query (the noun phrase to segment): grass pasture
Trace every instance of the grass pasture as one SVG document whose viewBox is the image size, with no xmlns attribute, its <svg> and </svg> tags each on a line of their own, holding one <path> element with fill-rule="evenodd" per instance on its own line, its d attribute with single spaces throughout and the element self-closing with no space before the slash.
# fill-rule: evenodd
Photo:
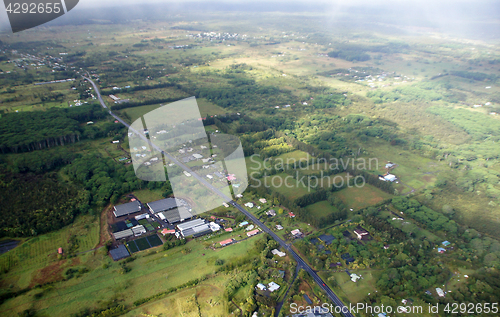
<svg viewBox="0 0 500 317">
<path fill-rule="evenodd" d="M 7 300 L 0 305 L 0 315 L 16 315 L 28 308 L 33 307 L 43 315 L 52 316 L 69 316 L 87 307 L 91 308 L 97 306 L 95 294 L 99 294 L 99 300 L 104 301 L 118 298 L 126 305 L 132 304 L 135 300 L 156 294 L 194 279 L 215 272 L 215 259 L 221 259 L 227 262 L 235 258 L 248 255 L 255 242 L 264 236 L 258 235 L 235 245 L 213 251 L 205 249 L 202 243 L 195 241 L 188 242 L 185 246 L 176 248 L 163 252 L 159 250 L 150 250 L 147 256 L 138 256 L 136 260 L 126 264 L 132 270 L 124 275 L 121 271 L 120 262 L 113 262 L 107 256 L 95 255 L 89 253 L 78 257 L 83 265 L 92 268 L 91 272 L 77 278 L 54 283 L 51 288 L 46 290 L 43 297 L 39 299 L 34 299 L 33 295 L 40 290 L 34 289 L 15 298 Z M 102 267 L 101 263 L 109 263 L 107 268 Z M 19 277 L 11 279 L 14 282 Z"/>
<path fill-rule="evenodd" d="M 138 316 L 162 316 L 167 311 L 169 316 L 226 316 L 226 311 L 222 302 L 222 297 L 225 283 L 232 277 L 229 275 L 221 275 L 214 278 L 207 280 L 203 284 L 193 288 L 186 289 L 154 302 L 146 304 L 131 311 L 123 316 L 129 317 Z"/>
<path fill-rule="evenodd" d="M 369 184 L 365 184 L 363 187 L 359 188 L 355 186 L 346 188 L 333 194 L 338 197 L 348 206 L 346 207 L 356 210 L 362 209 L 376 204 L 381 202 L 386 199 L 393 197 L 393 195 L 388 194 L 377 188 Z"/>
<path fill-rule="evenodd" d="M 4 276 L 10 276 L 17 273 L 19 269 L 26 270 L 44 266 L 49 263 L 56 260 L 57 248 L 62 247 L 64 251 L 69 249 L 69 238 L 73 235 L 77 236 L 78 247 L 74 252 L 81 252 L 89 250 L 95 247 L 99 241 L 99 224 L 93 220 L 92 216 L 80 216 L 73 224 L 60 230 L 26 240 L 14 249 L 5 253 L 0 256 L 0 268 L 4 269 L 6 268 L 11 270 Z"/>
<path fill-rule="evenodd" d="M 141 189 L 133 192 L 131 193 L 140 201 L 144 204 L 147 203 L 154 201 L 160 200 L 164 198 L 162 195 L 162 191 L 159 189 L 149 190 L 151 189 Z"/>
<path fill-rule="evenodd" d="M 320 201 L 318 202 L 307 206 L 306 209 L 309 213 L 316 217 L 320 218 L 321 217 L 325 217 L 332 213 L 336 212 L 339 210 L 334 206 L 333 206 L 327 201 Z"/>
<path fill-rule="evenodd" d="M 376 285 L 375 287 L 376 279 L 371 270 L 365 270 L 361 271 L 352 272 L 362 277 L 355 283 L 350 280 L 350 278 L 346 272 L 333 273 L 334 276 L 338 285 L 339 286 L 335 288 L 341 290 L 341 296 L 347 298 L 351 303 L 355 303 L 362 302 L 363 300 L 368 294 L 376 291 Z"/>
<path fill-rule="evenodd" d="M 308 183 L 303 184 L 297 181 L 287 174 L 283 173 L 274 175 L 270 176 L 267 176 L 261 179 L 262 184 L 267 187 L 271 187 L 278 192 L 284 195 L 288 198 L 292 200 L 300 197 L 315 191 L 312 187 L 308 187 Z"/>
<path fill-rule="evenodd" d="M 201 116 L 204 117 L 207 115 L 222 115 L 228 112 L 223 108 L 214 104 L 203 98 L 198 98 L 200 99 L 196 99 Z M 135 107 L 127 108 L 120 110 L 120 112 L 124 112 L 131 118 L 130 122 L 133 122 L 142 116 L 160 107 L 162 104 L 154 104 L 152 105 L 148 105 Z"/>
</svg>

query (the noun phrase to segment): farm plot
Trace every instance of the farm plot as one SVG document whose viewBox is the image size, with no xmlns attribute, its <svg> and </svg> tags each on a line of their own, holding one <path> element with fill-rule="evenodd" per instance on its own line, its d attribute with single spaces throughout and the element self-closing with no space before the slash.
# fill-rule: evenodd
<svg viewBox="0 0 500 317">
<path fill-rule="evenodd" d="M 137 246 L 141 252 L 142 251 L 151 248 L 151 246 L 146 238 L 144 238 L 146 237 L 134 240 L 137 245 Z"/>
<path fill-rule="evenodd" d="M 369 206 L 374 205 L 381 202 L 386 199 L 393 197 L 393 195 L 388 194 L 377 188 L 369 184 L 365 184 L 362 188 L 354 187 L 349 187 L 341 190 L 333 194 L 338 197 L 346 204 L 348 208 L 352 208 L 356 210 L 365 208 Z"/>
<path fill-rule="evenodd" d="M 132 253 L 137 253 L 135 252 L 141 251 L 154 247 L 159 246 L 163 244 L 161 240 L 158 236 L 158 235 L 154 234 L 154 235 L 149 236 L 130 241 L 127 244 L 127 246 Z"/>
<path fill-rule="evenodd" d="M 325 217 L 332 213 L 338 212 L 338 208 L 334 206 L 333 206 L 327 201 L 320 201 L 318 202 L 307 206 L 306 209 L 309 213 L 316 217 Z"/>
<path fill-rule="evenodd" d="M 139 250 L 134 240 L 133 240 L 129 242 L 128 241 L 127 246 L 128 248 L 131 253 L 135 253 L 139 251 Z"/>
<path fill-rule="evenodd" d="M 300 182 L 296 180 L 291 176 L 284 173 L 274 175 L 265 177 L 262 179 L 262 183 L 265 187 L 272 188 L 278 192 L 284 195 L 288 198 L 292 200 L 313 192 L 316 191 L 308 184 L 306 178 L 305 183 Z"/>
<path fill-rule="evenodd" d="M 161 245 L 162 245 L 162 242 L 160 238 L 155 234 L 156 235 L 148 236 L 147 238 L 151 246 L 154 247 Z"/>
</svg>

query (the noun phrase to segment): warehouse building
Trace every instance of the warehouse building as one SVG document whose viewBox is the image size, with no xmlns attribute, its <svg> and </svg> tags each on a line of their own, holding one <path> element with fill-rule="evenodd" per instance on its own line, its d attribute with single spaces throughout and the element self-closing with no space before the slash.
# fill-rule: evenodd
<svg viewBox="0 0 500 317">
<path fill-rule="evenodd" d="M 172 224 L 174 223 L 181 222 L 188 219 L 192 218 L 193 216 L 186 207 L 182 206 L 180 206 L 180 207 L 168 210 L 169 211 L 158 212 L 157 214 L 160 219 L 165 220 Z"/>
<path fill-rule="evenodd" d="M 125 230 L 113 233 L 114 238 L 117 240 L 129 237 L 134 235 L 133 231 L 131 229 L 127 229 Z"/>
<path fill-rule="evenodd" d="M 185 238 L 191 236 L 196 237 L 194 238 L 213 232 L 210 228 L 209 224 L 206 223 L 204 219 L 196 219 L 191 221 L 190 221 L 177 225 L 177 227 L 181 233 L 181 235 Z"/>
<path fill-rule="evenodd" d="M 120 205 L 114 206 L 114 210 L 113 212 L 115 216 L 115 217 L 119 217 L 124 216 L 135 213 L 141 211 L 141 206 L 140 202 L 136 200 L 137 201 L 132 201 L 128 203 Z"/>
<path fill-rule="evenodd" d="M 186 206 L 186 204 L 183 200 L 175 198 L 166 198 L 160 200 L 148 203 L 147 204 L 147 205 L 151 212 L 155 214 L 159 212 L 162 212 L 170 210 L 178 207 L 179 206 Z"/>
</svg>

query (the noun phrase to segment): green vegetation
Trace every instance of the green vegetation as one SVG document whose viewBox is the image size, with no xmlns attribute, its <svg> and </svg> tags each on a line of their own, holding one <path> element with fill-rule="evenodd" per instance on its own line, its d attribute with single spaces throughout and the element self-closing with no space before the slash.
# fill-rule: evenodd
<svg viewBox="0 0 500 317">
<path fill-rule="evenodd" d="M 281 258 L 269 252 L 279 246 L 263 234 L 246 239 L 245 229 L 237 226 L 246 218 L 232 207 L 221 207 L 207 213 L 224 219 L 234 232 L 221 231 L 196 239 L 178 239 L 171 235 L 159 238 L 156 232 L 124 243 L 134 256 L 112 263 L 106 252 L 117 243 L 110 238 L 108 219 L 112 205 L 130 201 L 130 193 L 144 203 L 173 195 L 169 183 L 140 181 L 135 175 L 127 146 L 127 130 L 98 105 L 94 90 L 80 74 L 88 74 L 98 85 L 110 109 L 129 123 L 162 105 L 195 95 L 207 133 L 222 132 L 240 137 L 251 181 L 239 203 L 252 202 L 261 208 L 250 210 L 303 256 L 345 302 L 396 305 L 408 298 L 414 305 L 456 302 L 497 302 L 499 292 L 500 238 L 499 226 L 500 182 L 498 58 L 498 47 L 475 37 L 473 42 L 437 34 L 432 38 L 407 34 L 406 29 L 387 28 L 385 14 L 383 23 L 371 23 L 370 31 L 365 29 L 366 16 L 350 13 L 339 23 L 313 12 L 292 14 L 274 12 L 251 15 L 236 12 L 171 15 L 158 10 L 140 22 L 126 23 L 119 13 L 93 21 L 75 17 L 74 26 L 53 24 L 40 31 L 21 32 L 0 41 L 0 173 L 1 237 L 20 239 L 20 246 L 0 256 L 0 313 L 8 315 L 73 316 L 163 315 L 192 316 L 274 315 L 278 302 L 305 304 L 303 294 L 308 294 L 316 305 L 329 300 L 304 271 L 295 274 L 295 264 L 289 256 Z M 256 284 L 273 281 L 281 286 L 280 290 L 267 295 L 255 289 Z M 358 240 L 353 232 L 361 227 L 370 233 L 370 239 Z M 363 276 L 356 284 L 350 281 L 345 269 Z M 299 228 L 306 238 L 295 240 L 289 231 Z M 434 294 L 436 286 L 450 291 L 443 299 Z M 391 183 L 379 179 L 389 172 L 398 178 Z M 442 253 L 436 252 L 445 239 L 453 243 Z M 218 242 L 234 237 L 233 244 L 222 248 Z M 330 245 L 319 238 L 323 234 L 334 236 Z M 70 78 L 75 81 L 34 84 Z M 110 93 L 123 100 L 115 104 Z M 290 315 L 284 307 L 278 315 Z M 272 208 L 278 215 L 265 215 Z"/>
<path fill-rule="evenodd" d="M 80 128 L 78 124 L 93 120 L 102 119 L 106 114 L 98 104 L 93 106 L 70 109 L 53 109 L 42 112 L 26 112 L 5 114 L 0 119 L 0 149 L 2 153 L 32 151 L 76 142 L 81 138 L 93 138 L 106 135 L 115 127 L 114 125 L 103 126 L 99 129 L 94 126 Z"/>
</svg>

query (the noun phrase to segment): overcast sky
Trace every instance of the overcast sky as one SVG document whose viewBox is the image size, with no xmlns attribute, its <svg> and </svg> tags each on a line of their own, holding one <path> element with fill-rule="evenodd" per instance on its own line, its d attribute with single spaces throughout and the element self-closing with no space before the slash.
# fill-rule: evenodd
<svg viewBox="0 0 500 317">
<path fill-rule="evenodd" d="M 213 1 L 209 0 L 199 1 L 157 0 L 80 0 L 78 5 L 69 14 L 88 14 L 88 10 L 103 7 L 120 7 L 126 10 L 129 5 L 140 6 L 144 4 L 149 4 L 153 6 L 145 6 L 144 10 L 154 10 L 154 5 L 162 6 L 162 10 L 181 10 L 185 11 L 194 10 L 207 10 L 211 8 L 210 4 L 215 3 L 219 5 L 213 7 L 218 10 L 244 11 L 248 10 L 257 11 L 276 11 L 283 10 L 288 12 L 293 11 L 297 12 L 317 10 L 330 16 L 332 21 L 340 14 L 344 12 L 355 12 L 360 16 L 367 17 L 368 21 L 372 14 L 374 20 L 387 17 L 392 17 L 386 22 L 426 26 L 432 24 L 443 30 L 451 30 L 460 29 L 465 31 L 472 27 L 471 22 L 478 23 L 486 23 L 497 22 L 497 26 L 489 31 L 500 33 L 498 26 L 500 11 L 499 0 L 477 0 L 473 1 L 457 0 L 320 0 L 313 1 L 295 0 L 253 0 Z M 0 23 L 4 26 L 0 31 L 10 30 L 6 10 L 0 9 Z M 140 13 L 140 8 L 136 8 L 130 11 Z M 199 3 L 199 5 L 192 5 L 192 3 Z"/>
</svg>

